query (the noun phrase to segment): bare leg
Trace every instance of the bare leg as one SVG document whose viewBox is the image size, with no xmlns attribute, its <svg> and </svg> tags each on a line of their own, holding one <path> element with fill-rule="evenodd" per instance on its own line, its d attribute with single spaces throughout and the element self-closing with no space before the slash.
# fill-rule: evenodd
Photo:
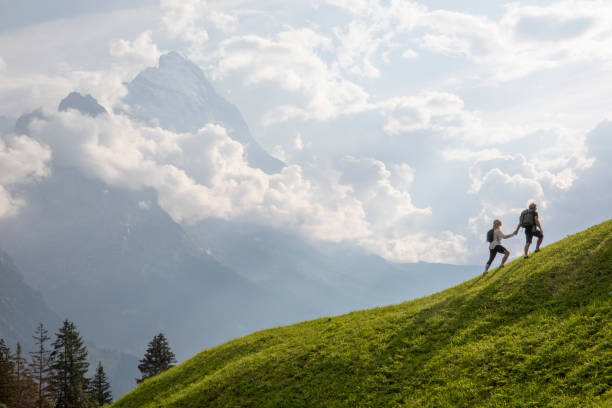
<svg viewBox="0 0 612 408">
<path fill-rule="evenodd" d="M 529 246 L 530 248 L 530 243 L 526 243 L 525 247 L 524 248 L 524 254 L 526 258 L 528 256 Z"/>
<path fill-rule="evenodd" d="M 510 252 L 506 249 L 504 253 L 504 257 L 502 259 L 501 266 L 505 266 L 504 265 L 510 254 Z"/>
<path fill-rule="evenodd" d="M 541 243 L 542 243 L 543 239 L 543 233 L 542 236 L 539 238 L 538 239 L 536 246 L 536 251 L 539 251 Z"/>
<path fill-rule="evenodd" d="M 483 274 L 486 274 L 488 271 L 490 267 L 490 264 L 486 264 L 485 266 L 485 270 L 484 270 Z"/>
</svg>

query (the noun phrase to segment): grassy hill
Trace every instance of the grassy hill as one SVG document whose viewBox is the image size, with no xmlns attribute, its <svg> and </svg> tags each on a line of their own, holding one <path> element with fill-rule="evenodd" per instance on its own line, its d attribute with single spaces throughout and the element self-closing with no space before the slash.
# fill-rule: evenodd
<svg viewBox="0 0 612 408">
<path fill-rule="evenodd" d="M 612 407 L 612 220 L 548 246 L 527 260 L 521 259 L 438 294 L 402 304 L 262 331 L 205 351 L 159 376 L 145 382 L 112 407 L 491 407 Z"/>
</svg>

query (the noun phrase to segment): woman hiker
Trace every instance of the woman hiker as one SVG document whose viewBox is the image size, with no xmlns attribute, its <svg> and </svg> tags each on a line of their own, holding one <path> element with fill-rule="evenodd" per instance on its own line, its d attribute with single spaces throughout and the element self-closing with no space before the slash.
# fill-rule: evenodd
<svg viewBox="0 0 612 408">
<path fill-rule="evenodd" d="M 504 256 L 501 262 L 500 268 L 503 268 L 506 261 L 509 257 L 510 253 L 505 247 L 501 245 L 501 240 L 509 238 L 517 235 L 516 230 L 514 233 L 506 235 L 501 231 L 501 227 L 502 223 L 499 219 L 495 219 L 493 223 L 492 235 L 493 235 L 489 245 L 490 256 L 485 268 L 483 275 L 487 273 L 491 264 L 496 256 L 497 253 L 503 253 Z M 490 230 L 489 236 L 491 232 Z"/>
</svg>

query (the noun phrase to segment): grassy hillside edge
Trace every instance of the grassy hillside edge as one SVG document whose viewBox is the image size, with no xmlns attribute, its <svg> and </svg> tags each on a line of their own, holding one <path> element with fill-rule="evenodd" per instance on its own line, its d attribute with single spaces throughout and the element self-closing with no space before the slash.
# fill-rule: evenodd
<svg viewBox="0 0 612 408">
<path fill-rule="evenodd" d="M 612 220 L 548 246 L 527 260 L 519 259 L 506 266 L 437 294 L 398 305 L 363 311 L 262 331 L 205 351 L 159 376 L 147 381 L 116 403 L 112 407 L 404 407 L 574 407 L 579 406 L 612 407 Z"/>
</svg>

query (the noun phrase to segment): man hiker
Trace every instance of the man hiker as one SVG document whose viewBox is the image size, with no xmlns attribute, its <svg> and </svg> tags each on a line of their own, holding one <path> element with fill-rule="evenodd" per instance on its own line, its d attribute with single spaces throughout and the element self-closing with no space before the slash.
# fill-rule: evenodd
<svg viewBox="0 0 612 408">
<path fill-rule="evenodd" d="M 490 244 L 489 245 L 490 256 L 488 261 L 485 266 L 485 271 L 484 269 L 483 275 L 487 273 L 491 264 L 493 261 L 497 253 L 503 253 L 504 255 L 500 264 L 499 268 L 503 268 L 507 259 L 508 259 L 510 253 L 506 248 L 501 245 L 501 240 L 509 238 L 518 234 L 516 230 L 513 234 L 504 235 L 501 229 L 502 222 L 497 218 L 493 223 L 493 228 L 487 232 L 487 240 Z"/>
<path fill-rule="evenodd" d="M 536 252 L 540 252 L 540 246 L 543 240 L 543 230 L 539 221 L 536 203 L 531 203 L 528 208 L 521 213 L 519 223 L 515 231 L 515 235 L 521 227 L 525 229 L 526 240 L 526 244 L 524 248 L 524 259 L 528 259 L 528 252 L 534 236 L 538 238 L 535 251 Z"/>
</svg>

